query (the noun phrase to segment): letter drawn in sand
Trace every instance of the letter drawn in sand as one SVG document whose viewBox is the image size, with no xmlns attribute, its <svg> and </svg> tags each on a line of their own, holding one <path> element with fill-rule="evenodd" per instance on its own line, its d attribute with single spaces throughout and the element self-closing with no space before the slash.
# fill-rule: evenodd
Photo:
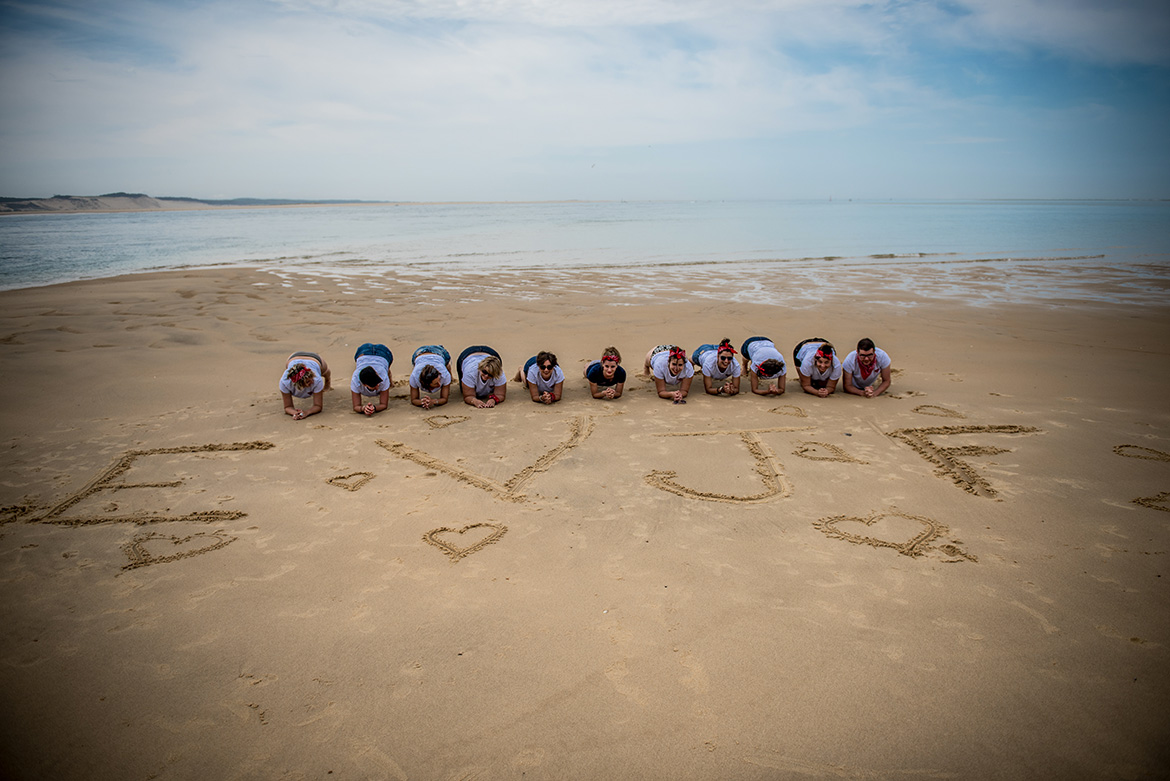
<svg viewBox="0 0 1170 781">
<path fill-rule="evenodd" d="M 1113 448 L 1114 453 L 1121 456 L 1138 459 L 1170 462 L 1170 453 L 1165 452 L 1141 446 L 1140 445 L 1118 445 Z"/>
<path fill-rule="evenodd" d="M 256 450 L 268 450 L 274 447 L 272 443 L 260 441 L 232 443 L 129 451 L 81 489 L 45 511 L 22 520 L 31 523 L 44 523 L 76 526 L 111 523 L 125 523 L 144 524 L 190 521 L 208 523 L 245 517 L 246 513 L 235 511 L 209 510 L 174 516 L 150 513 L 115 516 L 65 516 L 66 511 L 85 499 L 100 493 L 136 489 L 178 487 L 184 484 L 182 480 L 151 483 L 112 482 L 130 470 L 137 460 L 148 456 L 172 454 L 204 454 Z"/>
<path fill-rule="evenodd" d="M 681 496 L 703 500 L 734 503 L 759 503 L 768 501 L 778 496 L 784 498 L 791 496 L 792 488 L 783 473 L 782 467 L 775 455 L 760 437 L 760 433 L 805 430 L 809 427 L 782 427 L 769 429 L 698 432 L 681 432 L 654 435 L 664 437 L 687 436 L 736 435 L 740 438 L 755 461 L 754 468 L 765 488 L 759 493 L 746 496 L 739 496 L 698 490 L 682 485 L 675 480 L 677 473 L 672 470 L 654 470 L 644 476 L 645 481 L 652 486 Z"/>
<path fill-rule="evenodd" d="M 813 526 L 829 537 L 853 543 L 893 549 L 904 556 L 917 557 L 931 551 L 938 551 L 944 556 L 944 560 L 951 563 L 965 560 L 974 562 L 978 559 L 957 547 L 962 541 L 956 541 L 940 545 L 929 545 L 935 540 L 948 534 L 948 527 L 927 517 L 911 515 L 893 509 L 889 511 L 876 511 L 865 517 L 835 516 L 813 521 Z M 841 528 L 841 524 L 860 524 L 867 528 L 879 523 L 886 527 L 892 527 L 886 533 L 897 533 L 897 527 L 906 525 L 888 519 L 903 519 L 910 522 L 910 536 L 899 542 L 851 532 Z"/>
<path fill-rule="evenodd" d="M 326 482 L 352 492 L 358 490 L 376 476 L 372 473 L 368 472 L 355 472 L 345 475 L 341 475 L 329 478 Z"/>
<path fill-rule="evenodd" d="M 453 564 L 458 562 L 462 558 L 469 555 L 498 540 L 507 532 L 507 526 L 491 522 L 480 522 L 467 525 L 458 530 L 447 527 L 440 527 L 429 531 L 424 534 L 422 539 L 429 544 L 436 546 L 448 556 Z M 449 534 L 458 534 L 462 540 L 464 534 L 472 530 L 482 528 L 493 529 L 493 531 L 467 547 L 460 547 L 447 540 L 443 539 L 440 535 Z"/>
<path fill-rule="evenodd" d="M 171 562 L 213 551 L 223 547 L 238 539 L 221 530 L 209 533 L 199 532 L 186 537 L 179 537 L 152 532 L 136 535 L 122 548 L 131 562 L 122 567 L 123 571 L 150 565 Z M 164 543 L 160 544 L 156 541 L 170 541 L 170 548 Z M 158 549 L 160 556 L 151 552 L 151 548 Z"/>
<path fill-rule="evenodd" d="M 1013 425 L 970 425 L 915 428 L 908 428 L 889 432 L 889 436 L 902 440 L 928 461 L 938 466 L 936 475 L 949 477 L 957 486 L 974 495 L 992 498 L 997 497 L 997 492 L 984 477 L 961 457 L 993 455 L 1012 451 L 1003 448 L 973 445 L 950 447 L 943 447 L 933 441 L 931 437 L 967 434 L 1028 434 L 1038 432 L 1038 428 Z"/>
<path fill-rule="evenodd" d="M 1170 492 L 1161 492 L 1156 495 L 1151 497 L 1140 497 L 1132 500 L 1133 503 L 1152 509 L 1168 512 L 1170 512 L 1170 506 L 1167 506 L 1167 500 L 1170 500 Z"/>
<path fill-rule="evenodd" d="M 526 495 L 519 493 L 520 488 L 536 474 L 547 471 L 560 457 L 583 442 L 593 431 L 593 419 L 587 415 L 581 415 L 570 421 L 570 434 L 566 440 L 544 453 L 532 464 L 519 471 L 506 482 L 501 483 L 458 466 L 450 464 L 426 453 L 412 448 L 404 443 L 376 440 L 376 444 L 396 455 L 428 468 L 443 472 L 461 481 L 492 494 L 503 500 L 517 503 L 525 501 Z"/>
</svg>

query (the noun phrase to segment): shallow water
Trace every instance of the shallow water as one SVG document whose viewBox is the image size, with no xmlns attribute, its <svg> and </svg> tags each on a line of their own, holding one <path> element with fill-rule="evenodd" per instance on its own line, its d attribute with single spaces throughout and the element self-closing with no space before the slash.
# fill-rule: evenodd
<svg viewBox="0 0 1170 781">
<path fill-rule="evenodd" d="M 649 292 L 659 280 L 726 278 L 730 300 L 782 301 L 862 284 L 933 281 L 940 293 L 981 297 L 1062 297 L 1087 269 L 1113 268 L 1114 283 L 1087 292 L 1103 301 L 1143 297 L 1150 273 L 1157 279 L 1170 264 L 1170 203 L 1150 201 L 776 201 L 767 202 L 641 202 L 498 204 L 403 204 L 111 214 L 21 215 L 0 217 L 0 290 L 152 270 L 244 264 L 273 270 L 372 279 L 390 275 L 400 283 L 443 275 L 458 289 L 465 274 L 483 284 L 482 274 L 602 272 L 624 281 L 633 292 Z"/>
</svg>

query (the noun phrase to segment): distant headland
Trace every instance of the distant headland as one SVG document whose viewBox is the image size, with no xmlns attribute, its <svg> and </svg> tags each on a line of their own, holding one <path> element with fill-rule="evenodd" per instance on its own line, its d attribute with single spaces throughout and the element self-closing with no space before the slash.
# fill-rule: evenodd
<svg viewBox="0 0 1170 781">
<path fill-rule="evenodd" d="M 380 201 L 340 200 L 304 200 L 282 199 L 240 198 L 226 200 L 206 200 L 187 197 L 150 196 L 142 193 L 117 192 L 94 196 L 55 195 L 49 198 L 18 198 L 0 197 L 0 215 L 7 214 L 160 211 L 237 208 L 310 206 L 385 203 Z"/>
</svg>

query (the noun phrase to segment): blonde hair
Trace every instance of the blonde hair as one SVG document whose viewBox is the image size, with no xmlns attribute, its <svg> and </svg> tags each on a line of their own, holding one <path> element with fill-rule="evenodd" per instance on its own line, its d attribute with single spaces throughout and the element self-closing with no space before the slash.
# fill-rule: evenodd
<svg viewBox="0 0 1170 781">
<path fill-rule="evenodd" d="M 478 366 L 479 371 L 493 378 L 499 378 L 502 372 L 502 363 L 499 357 L 489 355 L 480 362 Z"/>
</svg>

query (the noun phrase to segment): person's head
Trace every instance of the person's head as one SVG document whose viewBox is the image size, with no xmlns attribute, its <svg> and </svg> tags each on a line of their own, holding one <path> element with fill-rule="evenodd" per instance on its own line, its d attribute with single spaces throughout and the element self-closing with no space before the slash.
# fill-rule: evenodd
<svg viewBox="0 0 1170 781">
<path fill-rule="evenodd" d="M 550 377 L 557 366 L 557 357 L 550 352 L 542 351 L 536 357 L 536 364 L 542 376 L 546 378 Z"/>
<path fill-rule="evenodd" d="M 308 388 L 314 384 L 315 380 L 315 376 L 312 370 L 305 363 L 296 363 L 288 369 L 286 377 L 295 388 L 302 389 Z"/>
<path fill-rule="evenodd" d="M 372 367 L 367 366 L 362 368 L 359 374 L 359 380 L 364 387 L 368 390 L 376 390 L 381 383 L 381 378 Z"/>
<path fill-rule="evenodd" d="M 823 373 L 827 372 L 832 365 L 834 354 L 834 349 L 831 344 L 825 343 L 820 346 L 814 356 L 814 364 L 818 372 Z"/>
<path fill-rule="evenodd" d="M 672 346 L 669 351 L 668 364 L 669 369 L 672 374 L 678 374 L 682 372 L 686 363 L 686 354 L 684 350 L 677 346 Z"/>
<path fill-rule="evenodd" d="M 616 347 L 610 346 L 603 350 L 600 360 L 603 375 L 606 379 L 610 379 L 616 374 L 616 370 L 621 361 L 620 353 Z"/>
<path fill-rule="evenodd" d="M 433 366 L 427 365 L 422 370 L 419 377 L 420 387 L 428 391 L 433 391 L 438 390 L 441 384 L 441 376 L 438 370 Z"/>
<path fill-rule="evenodd" d="M 777 376 L 783 368 L 783 364 L 779 360 L 773 359 L 767 359 L 759 365 L 758 376 L 762 378 L 771 378 Z"/>
<path fill-rule="evenodd" d="M 868 338 L 863 338 L 858 342 L 857 349 L 857 358 L 860 364 L 864 366 L 869 366 L 873 364 L 876 358 L 876 348 L 874 342 Z"/>
<path fill-rule="evenodd" d="M 726 370 L 731 363 L 736 352 L 729 339 L 724 338 L 719 344 L 717 348 L 717 364 L 720 370 Z"/>
<path fill-rule="evenodd" d="M 478 368 L 481 380 L 485 382 L 489 382 L 500 377 L 502 373 L 502 364 L 501 359 L 493 355 L 489 355 L 480 362 Z"/>
</svg>

